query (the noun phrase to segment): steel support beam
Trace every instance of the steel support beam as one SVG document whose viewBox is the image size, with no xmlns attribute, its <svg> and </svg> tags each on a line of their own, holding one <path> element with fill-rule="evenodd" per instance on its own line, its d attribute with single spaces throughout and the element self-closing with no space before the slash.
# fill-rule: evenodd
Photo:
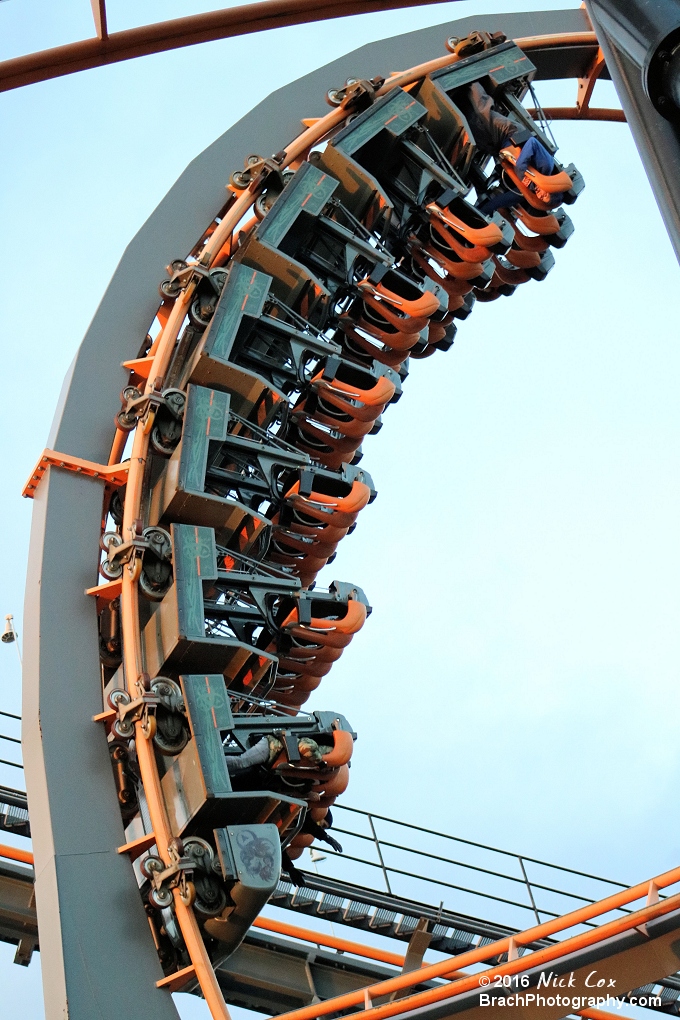
<svg viewBox="0 0 680 1020">
<path fill-rule="evenodd" d="M 676 254 L 680 261 L 680 63 L 680 4 L 673 0 L 586 0 L 588 12 L 599 39 L 609 70 Z"/>
<path fill-rule="evenodd" d="M 215 970 L 226 1001 L 230 1004 L 273 1015 L 360 989 L 397 975 L 398 969 L 324 950 L 293 940 L 266 935 L 252 931 L 233 956 Z"/>
<path fill-rule="evenodd" d="M 142 1002 L 145 1020 L 176 1020 L 177 1012 L 169 992 L 156 989 L 155 982 L 163 976 L 129 859 L 116 853 L 125 837 L 103 728 L 91 721 L 102 705 L 99 675 L 99 651 L 95 603 L 83 592 L 96 582 L 97 567 L 91 556 L 99 537 L 104 482 L 51 468 L 35 499 L 25 601 L 23 752 L 26 782 L 30 800 L 35 868 L 35 892 L 42 943 L 41 959 L 47 1020 L 119 1019 L 122 993 L 132 1002 Z"/>
</svg>

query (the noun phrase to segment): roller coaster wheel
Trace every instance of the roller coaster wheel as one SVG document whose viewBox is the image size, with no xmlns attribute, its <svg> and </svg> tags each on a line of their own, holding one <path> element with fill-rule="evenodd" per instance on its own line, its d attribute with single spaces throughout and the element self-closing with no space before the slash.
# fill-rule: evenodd
<svg viewBox="0 0 680 1020">
<path fill-rule="evenodd" d="M 160 294 L 164 298 L 175 299 L 181 291 L 181 284 L 179 280 L 174 280 L 170 279 L 162 282 L 159 287 Z M 173 275 L 189 267 L 184 260 L 173 260 L 166 269 Z"/>
<path fill-rule="evenodd" d="M 141 396 L 141 391 L 137 387 L 133 386 L 127 386 L 122 389 L 120 400 L 124 403 L 131 399 L 135 399 Z"/>
<path fill-rule="evenodd" d="M 150 854 L 143 858 L 140 864 L 140 868 L 142 875 L 147 879 L 151 881 L 155 874 L 158 874 L 165 870 L 165 866 L 160 857 Z"/>
<path fill-rule="evenodd" d="M 211 271 L 209 275 L 209 282 L 217 295 L 221 294 L 225 284 L 228 274 L 227 270 L 222 268 L 216 268 Z"/>
<path fill-rule="evenodd" d="M 107 580 L 112 581 L 117 580 L 122 576 L 123 568 L 122 564 L 112 564 L 108 559 L 104 559 L 100 565 L 100 572 Z"/>
<path fill-rule="evenodd" d="M 152 601 L 161 601 L 166 593 L 172 581 L 172 570 L 170 561 L 171 553 L 171 544 L 170 537 L 162 528 L 150 527 L 144 530 L 143 537 L 147 543 L 147 548 L 144 554 L 141 571 L 139 575 L 139 587 L 145 597 Z"/>
<path fill-rule="evenodd" d="M 150 579 L 142 567 L 138 580 L 140 590 L 146 599 L 151 601 L 160 602 L 164 597 L 169 587 L 169 583 L 161 585 Z"/>
<path fill-rule="evenodd" d="M 129 414 L 123 409 L 114 416 L 114 420 L 116 427 L 123 431 L 131 431 L 136 427 L 137 421 L 137 417 L 133 414 Z M 137 399 L 142 395 L 139 389 L 133 386 L 126 386 L 121 393 L 121 402 L 126 405 L 129 400 Z"/>
<path fill-rule="evenodd" d="M 134 735 L 134 723 L 127 718 L 122 720 L 118 719 L 115 720 L 112 725 L 112 731 L 114 736 L 122 740 L 130 740 Z"/>
<path fill-rule="evenodd" d="M 173 895 L 171 889 L 164 887 L 158 889 L 152 888 L 149 893 L 149 901 L 152 906 L 160 910 L 171 906 L 173 901 Z"/>
<path fill-rule="evenodd" d="M 204 295 L 200 295 L 195 298 L 191 304 L 189 312 L 189 317 L 192 324 L 199 329 L 205 329 L 209 325 L 215 310 L 216 299 L 213 294 L 207 302 Z"/>
<path fill-rule="evenodd" d="M 148 715 L 142 720 L 141 727 L 142 732 L 146 740 L 154 740 L 157 730 L 157 721 L 155 715 Z"/>
<path fill-rule="evenodd" d="M 112 550 L 119 547 L 123 544 L 123 540 L 121 536 L 118 532 L 111 531 L 109 532 L 104 532 L 100 540 L 100 548 L 104 551 L 110 554 Z"/>
<path fill-rule="evenodd" d="M 196 859 L 199 864 L 203 864 L 206 868 L 211 868 L 214 857 L 214 851 L 208 842 L 200 837 L 194 836 L 183 839 L 183 854 Z"/>
<path fill-rule="evenodd" d="M 161 456 L 167 457 L 171 455 L 175 447 L 174 445 L 168 445 L 165 443 L 163 435 L 157 424 L 153 426 L 150 437 L 150 444 L 154 452 Z"/>
<path fill-rule="evenodd" d="M 170 388 L 163 391 L 163 399 L 165 405 L 173 416 L 179 419 L 183 416 L 186 403 L 186 394 L 182 390 L 174 388 Z"/>
<path fill-rule="evenodd" d="M 262 220 L 267 213 L 272 207 L 278 195 L 278 194 L 271 192 L 266 192 L 258 197 L 254 205 L 254 212 L 258 219 Z"/>
<path fill-rule="evenodd" d="M 116 525 L 122 526 L 123 518 L 124 490 L 115 490 L 112 495 L 109 504 L 109 513 Z"/>
<path fill-rule="evenodd" d="M 178 281 L 164 280 L 159 286 L 159 291 L 162 298 L 175 299 L 179 294 L 181 289 Z"/>
<path fill-rule="evenodd" d="M 116 670 L 121 662 L 121 654 L 109 652 L 109 651 L 100 639 L 99 650 L 99 656 L 101 664 L 108 669 Z"/>
<path fill-rule="evenodd" d="M 239 190 L 243 190 L 247 189 L 250 183 L 250 179 L 249 175 L 242 171 L 235 171 L 230 176 L 230 184 L 235 188 Z"/>
<path fill-rule="evenodd" d="M 119 705 L 123 705 L 124 706 L 130 704 L 131 698 L 127 691 L 120 689 L 112 689 L 107 696 L 107 702 L 110 708 L 117 710 Z"/>
<path fill-rule="evenodd" d="M 153 738 L 155 745 L 163 755 L 172 756 L 179 754 L 189 741 L 189 733 L 182 716 L 177 713 L 169 712 L 160 705 L 156 711 L 155 719 L 156 725 L 156 731 Z"/>
<path fill-rule="evenodd" d="M 177 700 L 178 704 L 182 702 L 182 695 L 180 686 L 174 680 L 164 677 L 158 676 L 151 680 L 149 684 L 149 690 L 157 696 L 163 698 L 172 698 Z"/>
<path fill-rule="evenodd" d="M 225 891 L 214 875 L 197 872 L 194 876 L 193 884 L 195 888 L 194 908 L 197 913 L 207 918 L 220 916 L 227 905 L 227 896 Z"/>
<path fill-rule="evenodd" d="M 189 907 L 194 906 L 196 899 L 196 888 L 194 882 L 190 880 L 184 880 L 179 887 L 179 897 L 184 906 Z M 171 892 L 169 897 L 172 897 Z"/>
</svg>

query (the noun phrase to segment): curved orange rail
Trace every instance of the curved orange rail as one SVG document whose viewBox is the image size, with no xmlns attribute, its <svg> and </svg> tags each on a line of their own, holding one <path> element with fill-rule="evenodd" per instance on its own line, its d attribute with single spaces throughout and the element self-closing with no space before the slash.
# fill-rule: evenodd
<svg viewBox="0 0 680 1020">
<path fill-rule="evenodd" d="M 25 851 L 18 848 L 0 844 L 0 858 L 12 860 L 31 865 L 34 865 L 34 855 L 29 851 Z"/>
<path fill-rule="evenodd" d="M 435 978 L 452 977 L 451 967 L 454 962 L 456 969 L 479 963 L 578 925 L 638 899 L 656 889 L 664 888 L 680 881 L 680 867 L 647 881 L 512 936 L 461 954 L 455 957 L 388 980 L 359 991 L 330 999 L 323 1003 L 282 1014 L 280 1020 L 311 1020 L 365 1003 L 367 994 L 370 999 L 401 991 Z M 680 907 L 680 892 L 662 901 L 645 907 L 583 933 L 484 971 L 491 981 L 498 975 L 511 975 L 551 961 L 635 928 Z M 362 1015 L 369 1020 L 380 1020 L 398 1013 L 457 995 L 479 986 L 479 973 L 455 979 L 448 983 L 375 1008 L 365 1010 Z"/>
<path fill-rule="evenodd" d="M 313 0 L 261 0 L 239 6 L 157 23 L 109 34 L 106 28 L 105 1 L 99 0 L 99 18 L 95 12 L 97 37 L 0 61 L 0 92 L 93 68 L 187 46 L 284 27 L 374 12 L 442 3 L 446 0 Z M 597 36 L 591 31 L 542 35 L 517 39 L 518 46 L 527 51 L 563 47 L 597 45 Z M 623 111 L 616 109 L 590 109 L 586 104 L 582 107 L 557 107 L 544 111 L 553 120 L 570 119 L 625 122 Z M 591 77 L 597 77 L 599 69 Z"/>
</svg>

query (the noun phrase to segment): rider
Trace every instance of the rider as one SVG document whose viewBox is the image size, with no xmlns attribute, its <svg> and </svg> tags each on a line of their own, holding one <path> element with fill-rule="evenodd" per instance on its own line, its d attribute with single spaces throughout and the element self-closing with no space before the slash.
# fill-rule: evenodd
<svg viewBox="0 0 680 1020">
<path fill-rule="evenodd" d="M 513 140 L 520 130 L 518 124 L 496 109 L 492 99 L 480 83 L 474 82 L 470 85 L 467 96 L 458 102 L 470 126 L 478 150 L 489 155 L 499 156 L 513 144 Z M 518 175 L 525 174 L 530 165 L 541 174 L 548 175 L 553 173 L 555 161 L 553 156 L 536 137 L 530 136 L 522 146 L 519 154 L 514 162 Z M 479 206 L 481 212 L 490 217 L 499 208 L 525 204 L 523 198 L 516 191 L 500 188 L 494 190 Z M 556 193 L 549 197 L 525 175 L 523 182 L 552 208 L 562 203 L 563 193 Z"/>
</svg>

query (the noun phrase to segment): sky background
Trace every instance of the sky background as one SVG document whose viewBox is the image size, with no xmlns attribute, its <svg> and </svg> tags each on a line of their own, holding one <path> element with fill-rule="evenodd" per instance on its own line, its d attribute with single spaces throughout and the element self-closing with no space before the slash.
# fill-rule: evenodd
<svg viewBox="0 0 680 1020">
<path fill-rule="evenodd" d="M 677 265 L 628 129 L 622 124 L 563 124 L 555 126 L 562 161 L 577 163 L 588 186 L 570 213 L 577 229 L 545 283 L 521 286 L 512 298 L 477 306 L 448 353 L 414 364 L 400 403 L 388 409 L 381 434 L 366 441 L 363 465 L 372 473 L 379 494 L 327 574 L 362 585 L 375 608 L 369 621 L 309 704 L 344 712 L 359 733 L 346 803 L 627 882 L 637 882 L 680 863 L 680 840 L 674 810 L 680 778 L 678 632 L 680 545 Z M 0 95 L 0 251 L 0 325 L 6 382 L 0 412 L 5 440 L 0 508 L 0 615 L 13 611 L 20 632 L 31 506 L 19 493 L 45 443 L 62 380 L 124 247 L 190 160 L 272 90 L 368 41 L 488 10 L 540 10 L 547 4 L 485 0 L 364 16 L 224 41 L 124 63 Z M 88 0 L 10 0 L 0 5 L 0 59 L 92 34 Z M 12 965 L 13 948 L 0 944 L 0 980 L 8 1017 L 43 1020 L 38 957 L 27 970 Z M 221 6 L 181 0 L 109 0 L 110 30 Z M 20 675 L 15 650 L 0 648 L 0 709 L 20 712 Z M 572 104 L 574 82 L 539 86 L 543 104 Z M 184 1020 L 208 1016 L 204 1003 L 177 997 Z M 600 83 L 592 105 L 616 105 L 611 84 Z M 0 766 L 0 783 L 18 786 L 17 771 Z"/>
</svg>

